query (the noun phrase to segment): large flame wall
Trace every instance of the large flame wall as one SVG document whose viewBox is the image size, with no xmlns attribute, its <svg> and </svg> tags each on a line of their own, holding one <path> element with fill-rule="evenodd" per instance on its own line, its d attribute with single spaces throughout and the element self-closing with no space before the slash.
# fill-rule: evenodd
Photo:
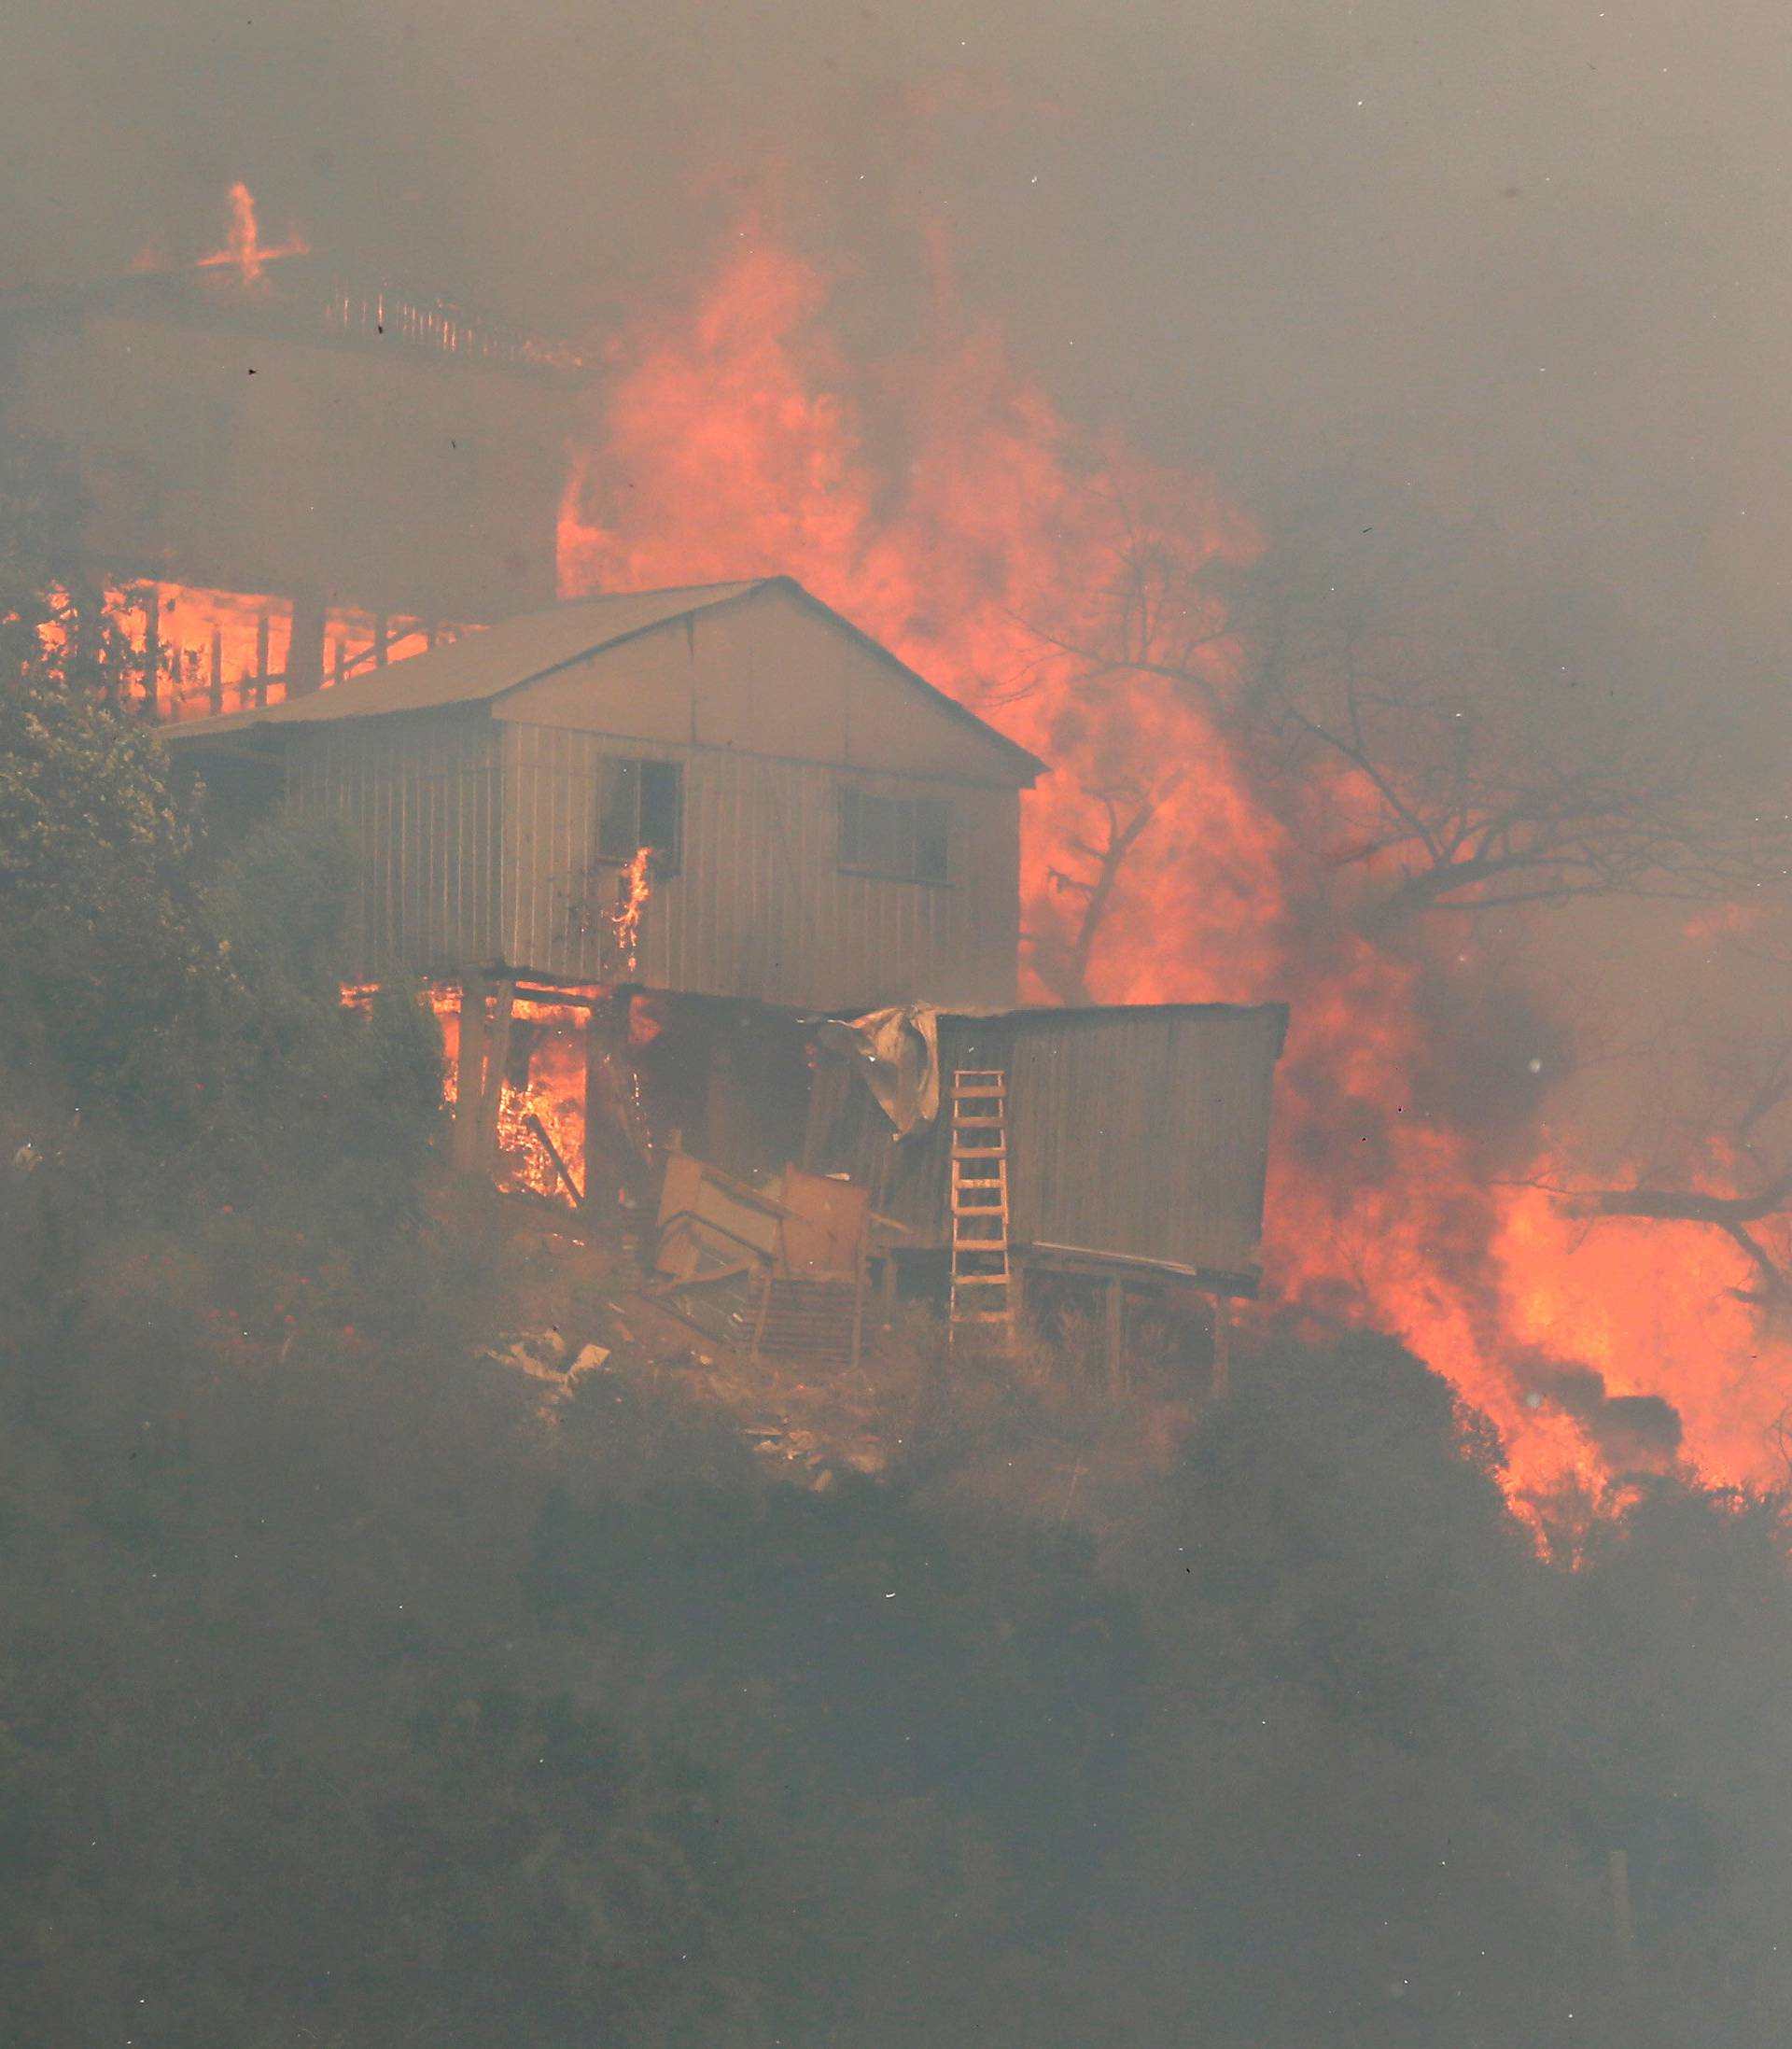
<svg viewBox="0 0 1792 2049">
<path fill-rule="evenodd" d="M 614 351 L 614 375 L 567 489 L 559 545 L 564 594 L 788 571 L 1055 766 L 1025 817 L 1025 918 L 1036 978 L 1065 946 L 1083 900 L 1072 885 L 1106 830 L 1099 792 L 1159 798 L 1161 808 L 1127 864 L 1089 963 L 1088 986 L 1101 1001 L 1291 999 L 1295 1022 L 1282 1076 L 1266 1253 L 1272 1287 L 1286 1306 L 1394 1329 L 1499 1425 L 1509 1445 L 1514 1492 L 1535 1502 L 1584 1492 L 1616 1470 L 1686 1456 L 1711 1478 L 1751 1482 L 1779 1472 L 1772 1425 L 1792 1394 L 1792 1354 L 1765 1340 L 1729 1286 L 1743 1277 L 1728 1246 L 1690 1227 L 1574 1223 L 1541 1188 L 1492 1185 L 1467 1135 L 1415 1103 L 1426 1051 L 1420 984 L 1473 962 L 1455 933 L 1446 954 L 1423 939 L 1391 953 L 1357 933 L 1346 879 L 1317 881 L 1289 832 L 1285 800 L 1267 802 L 1205 714 L 1199 692 L 1134 666 L 1103 669 L 1061 652 L 1098 644 L 1114 616 L 1111 577 L 1130 542 L 1149 532 L 1180 571 L 1250 565 L 1267 541 L 1210 478 L 1171 470 L 1125 446 L 1082 444 L 987 325 L 965 325 L 944 302 L 938 343 L 924 361 L 855 372 L 832 337 L 826 284 L 816 270 L 748 221 L 695 300 L 638 319 Z M 1160 622 L 1184 667 L 1220 687 L 1241 657 L 1217 600 L 1203 614 Z"/>
</svg>

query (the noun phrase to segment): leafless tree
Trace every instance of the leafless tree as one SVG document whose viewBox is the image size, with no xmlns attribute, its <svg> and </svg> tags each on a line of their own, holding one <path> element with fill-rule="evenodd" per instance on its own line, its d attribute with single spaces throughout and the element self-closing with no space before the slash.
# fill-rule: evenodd
<svg viewBox="0 0 1792 2049">
<path fill-rule="evenodd" d="M 1792 1319 L 1792 1032 L 1781 1028 L 1749 1033 L 1733 1046 L 1707 1021 L 1699 1046 L 1668 1037 L 1658 1049 L 1666 1072 L 1646 1093 L 1661 1101 L 1647 1164 L 1620 1186 L 1579 1186 L 1561 1176 L 1539 1176 L 1531 1183 L 1557 1196 L 1570 1214 L 1589 1218 L 1623 1218 L 1701 1225 L 1724 1234 L 1745 1257 L 1753 1270 L 1753 1284 L 1733 1292 L 1777 1320 Z M 1757 992 L 1766 1018 L 1784 1015 L 1784 996 L 1792 985 L 1792 959 L 1737 942 L 1732 949 L 1781 972 L 1777 996 L 1771 984 Z"/>
<path fill-rule="evenodd" d="M 1604 684 L 1587 688 L 1573 668 L 1429 599 L 1415 605 L 1313 575 L 1268 572 L 1229 607 L 1162 547 L 1135 536 L 1104 593 L 1105 623 L 1075 635 L 1040 633 L 1050 656 L 1076 663 L 1079 689 L 1112 692 L 1129 676 L 1169 683 L 1197 704 L 1224 741 L 1251 765 L 1281 815 L 1325 867 L 1364 877 L 1357 914 L 1365 929 L 1384 937 L 1421 916 L 1473 915 L 1598 895 L 1743 902 L 1792 874 L 1792 819 L 1783 807 L 1751 807 L 1719 786 L 1692 731 Z"/>
<path fill-rule="evenodd" d="M 1708 779 L 1699 748 L 1662 716 L 1584 694 L 1565 666 L 1551 674 L 1449 633 L 1448 623 L 1386 624 L 1336 594 L 1281 591 L 1260 611 L 1249 683 L 1236 706 L 1257 758 L 1283 790 L 1284 813 L 1334 868 L 1360 868 L 1369 877 L 1360 914 L 1366 929 L 1383 934 L 1424 914 L 1471 915 L 1594 895 L 1741 901 L 1785 881 L 1792 868 L 1792 820 L 1743 807 Z"/>
<path fill-rule="evenodd" d="M 1102 808 L 1106 831 L 1099 842 L 1072 837 L 1066 849 L 1083 865 L 1080 874 L 1054 864 L 1047 875 L 1054 892 L 1078 905 L 1068 933 L 1031 934 L 1031 954 L 1036 973 L 1059 1000 L 1068 1004 L 1085 1004 L 1093 1001 L 1088 978 L 1093 951 L 1127 859 L 1182 780 L 1186 771 L 1179 766 L 1150 786 L 1131 781 L 1090 793 Z"/>
</svg>

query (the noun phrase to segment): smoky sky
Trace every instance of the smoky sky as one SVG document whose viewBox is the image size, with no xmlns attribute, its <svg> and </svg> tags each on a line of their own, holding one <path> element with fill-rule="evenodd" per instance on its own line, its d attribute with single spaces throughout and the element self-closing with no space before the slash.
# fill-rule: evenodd
<svg viewBox="0 0 1792 2049">
<path fill-rule="evenodd" d="M 740 7 L 310 0 L 278 7 L 108 3 L 13 12 L 0 133 L 10 202 L 0 223 L 0 283 L 31 287 L 107 272 L 152 241 L 181 254 L 219 239 L 227 184 L 245 178 L 274 232 L 294 225 L 343 262 L 553 329 L 600 336 L 626 307 L 678 290 L 753 203 L 833 278 L 840 331 L 871 353 L 923 335 L 928 238 L 944 231 L 965 306 L 1005 323 L 1016 356 L 1079 426 L 1119 428 L 1155 456 L 1209 467 L 1269 531 L 1364 570 L 1443 524 L 1470 537 L 1443 575 L 1511 590 L 1514 611 L 1572 596 L 1589 623 L 1578 659 L 1648 671 L 1658 690 L 1748 710 L 1758 734 L 1774 729 L 1792 507 L 1787 154 L 1782 142 L 1792 61 L 1782 8 L 1515 1 L 1482 8 L 1421 0 L 1189 6 L 1183 0 Z"/>
</svg>

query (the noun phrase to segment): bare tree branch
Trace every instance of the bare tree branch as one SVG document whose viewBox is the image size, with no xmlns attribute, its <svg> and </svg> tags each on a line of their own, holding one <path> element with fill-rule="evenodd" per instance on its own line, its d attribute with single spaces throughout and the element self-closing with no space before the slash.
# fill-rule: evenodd
<svg viewBox="0 0 1792 2049">
<path fill-rule="evenodd" d="M 1219 618 L 1216 598 L 1161 548 L 1135 535 L 1105 593 L 1106 624 L 1083 637 L 1033 626 L 1042 646 L 1078 665 L 1078 683 L 1092 692 L 1128 677 L 1169 684 L 1191 695 L 1276 800 L 1278 810 L 1326 866 L 1362 874 L 1361 923 L 1379 936 L 1432 913 L 1478 914 L 1591 895 L 1745 902 L 1792 877 L 1792 815 L 1747 812 L 1708 787 L 1696 746 L 1632 708 L 1621 712 L 1496 645 L 1451 644 L 1451 622 L 1429 620 L 1420 628 L 1325 587 L 1265 582 L 1249 619 Z M 1222 645 L 1240 657 L 1225 667 L 1208 659 Z"/>
<path fill-rule="evenodd" d="M 1092 874 L 1078 876 L 1055 866 L 1048 871 L 1052 887 L 1061 894 L 1082 898 L 1082 909 L 1068 941 L 1056 946 L 1035 939 L 1034 963 L 1038 973 L 1060 1001 L 1068 1004 L 1085 1004 L 1093 1001 L 1088 977 L 1095 945 L 1112 906 L 1113 895 L 1127 860 L 1187 772 L 1179 766 L 1148 791 L 1130 786 L 1092 793 L 1104 809 L 1107 832 L 1100 845 L 1071 841 L 1071 849 L 1094 865 Z"/>
</svg>

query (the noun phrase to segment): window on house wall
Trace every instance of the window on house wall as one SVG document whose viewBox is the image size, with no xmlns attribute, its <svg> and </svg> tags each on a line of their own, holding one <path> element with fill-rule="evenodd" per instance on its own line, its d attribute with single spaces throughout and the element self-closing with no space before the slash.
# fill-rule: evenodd
<svg viewBox="0 0 1792 2049">
<path fill-rule="evenodd" d="M 847 870 L 877 877 L 937 884 L 948 881 L 951 807 L 945 800 L 878 796 L 844 785 L 840 792 L 840 864 Z"/>
<path fill-rule="evenodd" d="M 597 851 L 600 859 L 628 863 L 642 846 L 654 849 L 654 873 L 663 877 L 678 873 L 681 854 L 682 783 L 680 764 L 651 760 L 606 758 L 601 769 Z"/>
</svg>

